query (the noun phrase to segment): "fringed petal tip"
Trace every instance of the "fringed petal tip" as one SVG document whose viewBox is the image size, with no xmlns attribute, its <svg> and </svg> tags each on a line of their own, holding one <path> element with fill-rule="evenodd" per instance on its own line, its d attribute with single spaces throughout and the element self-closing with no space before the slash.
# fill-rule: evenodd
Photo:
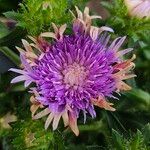
<svg viewBox="0 0 150 150">
<path fill-rule="evenodd" d="M 49 114 L 50 112 L 49 108 L 46 108 L 40 112 L 32 117 L 34 121 L 35 120 L 41 118 Z"/>
<path fill-rule="evenodd" d="M 35 102 L 35 98 L 32 96 L 30 99 L 31 102 L 33 102 L 33 104 L 30 109 L 32 113 L 32 119 L 34 120 L 44 117 L 48 115 L 48 117 L 47 117 L 44 127 L 46 131 L 52 122 L 52 126 L 53 130 L 56 130 L 58 126 L 59 122 L 61 118 L 62 117 L 64 124 L 65 127 L 69 126 L 72 131 L 73 131 L 76 136 L 80 135 L 79 134 L 79 130 L 77 124 L 77 117 L 71 113 L 70 113 L 66 110 L 63 111 L 65 112 L 57 113 L 55 114 L 51 112 L 49 108 L 45 108 L 40 112 L 36 114 L 35 113 L 39 107 L 39 105 L 34 104 Z"/>
<path fill-rule="evenodd" d="M 103 31 L 114 32 L 113 29 L 110 28 L 105 26 L 101 27 L 98 27 L 92 26 L 92 20 L 95 19 L 101 19 L 101 16 L 90 16 L 89 12 L 89 8 L 87 7 L 85 7 L 83 14 L 76 5 L 75 7 L 77 14 L 77 16 L 75 15 L 71 12 L 72 16 L 73 14 L 74 20 L 72 21 L 74 21 L 73 25 L 74 25 L 75 28 L 76 26 L 76 30 L 74 31 L 79 32 L 84 32 L 85 34 L 89 34 L 94 41 L 98 38 L 98 37 Z"/>
<path fill-rule="evenodd" d="M 114 30 L 111 28 L 106 26 L 102 26 L 101 28 L 100 26 L 100 32 L 105 31 L 111 32 L 114 33 Z"/>
<path fill-rule="evenodd" d="M 40 34 L 41 37 L 47 37 L 54 38 L 56 40 L 61 40 L 63 37 L 63 35 L 67 27 L 67 24 L 64 24 L 59 27 L 58 27 L 53 23 L 52 22 L 52 26 L 54 30 L 54 34 L 53 32 L 45 32 Z"/>
<path fill-rule="evenodd" d="M 117 52 L 117 57 L 121 57 L 126 54 L 134 50 L 132 49 L 134 48 L 128 48 Z"/>
<path fill-rule="evenodd" d="M 46 131 L 52 122 L 52 126 L 53 130 L 56 130 L 58 126 L 61 116 L 62 117 L 64 124 L 65 128 L 66 126 L 70 126 L 70 127 L 76 135 L 78 135 L 77 124 L 77 118 L 76 120 L 71 116 L 69 117 L 68 113 L 68 109 L 64 110 L 63 112 L 57 113 L 52 113 L 49 108 L 45 108 L 40 112 L 39 112 L 36 114 L 35 114 L 38 109 L 39 108 L 43 108 L 43 104 L 42 106 L 36 99 L 35 96 L 31 96 L 30 100 L 32 104 L 30 108 L 30 110 L 32 114 L 32 119 L 34 120 L 44 117 L 48 115 L 48 117 L 47 117 L 44 127 Z"/>
<path fill-rule="evenodd" d="M 50 113 L 46 120 L 45 125 L 45 127 L 46 131 L 51 123 L 52 121 L 53 123 L 52 124 L 53 130 L 56 130 L 58 126 L 61 116 L 62 117 L 64 121 L 64 113 L 55 114 L 51 113 Z M 68 114 L 67 115 L 67 119 L 66 117 L 64 123 L 65 127 L 69 125 Z"/>
<path fill-rule="evenodd" d="M 103 96 L 99 96 L 99 98 L 97 99 L 91 99 L 91 101 L 93 104 L 94 105 L 100 107 L 100 108 L 104 108 L 106 110 L 113 111 L 117 110 L 111 106 L 115 105 L 114 104 L 107 101 Z"/>
<path fill-rule="evenodd" d="M 124 91 L 128 91 L 132 89 L 132 87 L 125 83 L 126 82 L 121 81 L 117 83 L 117 88 L 116 92 Z"/>
<path fill-rule="evenodd" d="M 117 89 L 116 91 L 118 92 L 122 91 L 126 91 L 131 90 L 131 87 L 124 82 L 122 81 L 125 80 L 136 77 L 138 76 L 130 72 L 135 68 L 135 64 L 132 61 L 136 59 L 136 55 L 134 53 L 132 57 L 133 58 L 124 61 L 115 65 L 114 64 L 114 68 L 117 72 L 113 74 L 113 76 L 116 81 L 116 85 Z"/>
</svg>

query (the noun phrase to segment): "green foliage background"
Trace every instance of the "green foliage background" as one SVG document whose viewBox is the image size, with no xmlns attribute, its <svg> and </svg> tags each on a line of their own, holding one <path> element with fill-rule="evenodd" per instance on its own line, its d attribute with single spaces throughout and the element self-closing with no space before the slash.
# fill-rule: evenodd
<svg viewBox="0 0 150 150">
<path fill-rule="evenodd" d="M 64 129 L 63 125 L 60 125 L 57 131 L 53 132 L 50 127 L 47 132 L 44 129 L 44 119 L 36 121 L 31 121 L 30 104 L 29 99 L 30 95 L 21 83 L 13 85 L 10 84 L 11 79 L 16 76 L 16 74 L 8 72 L 8 69 L 12 67 L 19 67 L 20 63 L 18 52 L 16 51 L 15 46 L 21 46 L 21 39 L 27 37 L 27 35 L 37 35 L 43 31 L 51 30 L 51 23 L 53 22 L 60 25 L 67 22 L 70 27 L 72 18 L 69 12 L 70 8 L 73 12 L 75 4 L 83 10 L 88 0 L 24 0 L 22 3 L 18 0 L 0 0 L 0 82 L 0 149 L 5 150 L 65 150 L 74 150 L 78 149 L 87 150 L 150 150 L 150 71 L 150 19 L 139 19 L 129 16 L 127 9 L 122 0 L 116 0 L 110 3 L 106 0 L 100 3 L 110 12 L 110 17 L 105 20 L 97 21 L 94 22 L 97 26 L 106 25 L 114 29 L 115 33 L 112 35 L 112 39 L 118 36 L 122 36 L 127 35 L 127 40 L 123 48 L 132 47 L 134 48 L 134 53 L 137 55 L 135 73 L 137 77 L 128 81 L 128 83 L 134 88 L 129 92 L 123 93 L 119 97 L 120 101 L 112 100 L 115 104 L 117 111 L 112 113 L 101 109 L 96 109 L 97 114 L 97 118 L 93 120 L 88 116 L 86 124 L 83 124 L 83 118 L 82 114 L 78 121 L 80 132 L 79 137 L 75 137 L 68 129 Z M 12 123 L 11 124 L 12 129 L 6 129 L 2 126 L 1 121 L 8 112 L 17 115 L 17 121 Z"/>
</svg>

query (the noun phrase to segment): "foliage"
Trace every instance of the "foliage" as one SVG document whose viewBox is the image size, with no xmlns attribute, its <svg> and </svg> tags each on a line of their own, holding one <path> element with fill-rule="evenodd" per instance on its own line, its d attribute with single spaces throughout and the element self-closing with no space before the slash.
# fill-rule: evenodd
<svg viewBox="0 0 150 150">
<path fill-rule="evenodd" d="M 141 19 L 134 17 L 129 16 L 128 11 L 124 3 L 124 0 L 118 0 L 111 2 L 112 3 L 104 1 L 100 3 L 107 9 L 108 9 L 111 15 L 111 16 L 109 19 L 108 17 L 107 24 L 112 26 L 116 34 L 123 35 L 127 35 L 131 37 L 135 40 L 138 40 L 139 36 L 139 35 L 143 33 L 143 31 L 147 31 L 150 30 L 150 25 L 149 27 L 150 21 L 150 19 Z"/>
<path fill-rule="evenodd" d="M 14 1 L 6 0 L 0 0 L 0 12 L 6 11 L 14 9 L 16 10 L 18 8 L 16 7 L 17 5 L 20 1 L 21 0 L 12 0 Z"/>
<path fill-rule="evenodd" d="M 58 1 L 54 0 L 24 0 L 23 3 L 20 4 L 20 8 L 18 13 L 11 11 L 4 13 L 4 15 L 8 18 L 9 18 L 13 19 L 17 21 L 17 26 L 24 27 L 22 28 L 27 29 L 28 33 L 32 35 L 37 35 L 41 33 L 43 31 L 49 30 L 50 24 L 53 22 L 59 25 L 70 22 L 71 20 L 71 14 L 69 11 L 72 5 L 78 2 L 80 2 L 76 0 L 75 2 L 71 1 L 61 0 Z"/>
<path fill-rule="evenodd" d="M 53 144 L 57 144 L 58 146 L 58 143 L 55 143 L 54 136 L 53 132 L 49 131 L 45 131 L 43 127 L 42 128 L 42 123 L 39 121 L 34 122 L 31 120 L 20 120 L 15 124 L 12 132 L 13 137 L 11 138 L 14 139 L 10 142 L 13 144 L 13 149 L 15 150 L 19 150 L 25 148 L 23 149 L 28 149 L 37 150 L 37 147 L 39 150 L 42 149 L 46 149 L 50 148 L 53 149 L 55 145 Z M 56 139 L 58 140 L 59 138 L 57 137 Z M 59 143 L 59 147 L 61 146 Z M 30 125 L 30 129 L 29 127 Z"/>
<path fill-rule="evenodd" d="M 112 137 L 109 147 L 109 149 L 118 150 L 116 149 L 125 150 L 127 149 L 132 150 L 148 150 L 149 148 L 144 142 L 144 135 L 138 130 L 135 134 L 131 135 L 130 136 L 130 137 L 125 138 L 120 134 L 116 131 L 114 130 L 112 130 Z"/>
</svg>

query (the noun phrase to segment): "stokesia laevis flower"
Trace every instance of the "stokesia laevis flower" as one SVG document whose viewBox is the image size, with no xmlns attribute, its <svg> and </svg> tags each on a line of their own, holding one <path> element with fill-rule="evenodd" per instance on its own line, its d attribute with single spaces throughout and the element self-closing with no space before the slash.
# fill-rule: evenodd
<svg viewBox="0 0 150 150">
<path fill-rule="evenodd" d="M 143 17 L 148 18 L 150 18 L 150 0 L 124 0 L 127 7 L 129 11 L 129 13 L 132 17 L 133 16 L 140 18 L 145 18 Z"/>
<path fill-rule="evenodd" d="M 106 34 L 100 34 L 104 31 L 114 31 L 110 28 L 106 27 L 98 27 L 92 26 L 92 19 L 101 18 L 98 16 L 89 16 L 89 9 L 86 7 L 83 13 L 76 7 L 77 17 L 72 13 L 74 17 L 73 24 L 72 34 L 68 35 L 64 34 L 66 28 L 66 24 L 58 28 L 54 23 L 52 25 L 54 29 L 54 32 L 48 32 L 42 33 L 38 38 L 28 37 L 34 42 L 29 44 L 26 40 L 22 40 L 25 50 L 17 47 L 20 52 L 20 56 L 23 68 L 24 69 L 9 69 L 12 71 L 21 74 L 10 82 L 15 84 L 16 82 L 25 81 L 24 85 L 27 87 L 33 82 L 34 83 L 30 90 L 33 94 L 30 99 L 32 103 L 31 110 L 33 119 L 38 119 L 45 116 L 48 116 L 44 126 L 46 130 L 51 123 L 54 131 L 57 127 L 60 119 L 62 117 L 65 126 L 69 126 L 77 136 L 79 132 L 77 125 L 77 119 L 80 113 L 84 113 L 84 122 L 86 119 L 86 114 L 90 114 L 94 118 L 96 115 L 94 105 L 112 111 L 116 110 L 112 106 L 113 104 L 106 99 L 113 96 L 114 91 L 118 93 L 123 90 L 130 90 L 131 88 L 123 80 L 136 76 L 130 72 L 135 66 L 132 61 L 135 59 L 135 54 L 130 60 L 122 60 L 122 55 L 123 55 L 133 50 L 131 48 L 120 51 L 118 51 L 125 39 L 125 37 L 120 37 L 116 39 L 109 45 L 110 37 Z M 48 37 L 53 38 L 52 42 L 47 41 L 42 37 Z M 36 112 L 39 108 L 43 109 L 41 112 L 37 113 Z"/>
</svg>

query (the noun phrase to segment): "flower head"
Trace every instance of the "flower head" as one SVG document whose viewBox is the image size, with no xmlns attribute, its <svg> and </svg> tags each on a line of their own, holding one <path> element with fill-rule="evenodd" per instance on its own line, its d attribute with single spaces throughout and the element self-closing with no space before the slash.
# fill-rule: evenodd
<svg viewBox="0 0 150 150">
<path fill-rule="evenodd" d="M 79 132 L 77 125 L 77 119 L 80 113 L 84 113 L 84 120 L 86 120 L 86 114 L 90 114 L 93 118 L 97 116 L 94 107 L 94 105 L 107 110 L 114 111 L 116 109 L 112 107 L 112 103 L 108 102 L 107 98 L 114 97 L 112 93 L 132 89 L 123 80 L 136 76 L 130 72 L 134 67 L 133 59 L 134 61 L 135 56 L 128 60 L 122 60 L 122 56 L 132 50 L 131 48 L 120 51 L 118 51 L 125 39 L 125 37 L 120 37 L 116 39 L 110 44 L 110 37 L 106 34 L 100 34 L 104 31 L 114 31 L 108 27 L 98 27 L 92 26 L 92 19 L 101 18 L 98 16 L 90 16 L 88 7 L 87 9 L 86 7 L 83 14 L 76 6 L 77 17 L 74 15 L 72 34 L 69 35 L 64 33 L 67 26 L 63 25 L 59 28 L 53 23 L 54 32 L 48 32 L 42 33 L 38 38 L 28 37 L 34 42 L 29 44 L 26 40 L 22 40 L 25 50 L 17 48 L 20 52 L 20 56 L 23 69 L 10 69 L 11 71 L 22 74 L 12 80 L 12 83 L 23 81 L 25 81 L 25 87 L 29 86 L 31 83 L 35 83 L 29 91 L 33 94 L 30 100 L 32 103 L 31 110 L 33 119 L 38 119 L 44 116 L 48 116 L 44 126 L 46 130 L 52 122 L 53 130 L 57 128 L 60 118 L 62 117 L 65 126 L 69 126 L 77 136 Z M 46 41 L 44 37 L 54 38 L 52 42 Z M 36 114 L 37 109 L 42 108 L 44 109 L 42 111 Z"/>
<path fill-rule="evenodd" d="M 148 0 L 125 0 L 125 3 L 129 11 L 129 13 L 132 17 L 133 16 L 140 18 L 145 18 L 143 17 L 148 18 L 150 18 L 150 1 Z"/>
</svg>

